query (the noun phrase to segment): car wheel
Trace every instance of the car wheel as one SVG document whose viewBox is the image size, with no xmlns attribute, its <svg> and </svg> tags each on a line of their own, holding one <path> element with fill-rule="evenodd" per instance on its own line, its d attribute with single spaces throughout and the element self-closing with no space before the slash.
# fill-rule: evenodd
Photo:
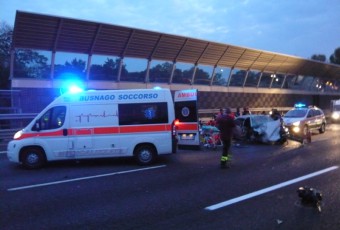
<svg viewBox="0 0 340 230">
<path fill-rule="evenodd" d="M 325 123 L 322 123 L 322 124 L 319 130 L 319 133 L 324 133 L 325 131 Z"/>
<path fill-rule="evenodd" d="M 134 154 L 135 158 L 140 165 L 147 165 L 151 164 L 155 161 L 156 155 L 156 151 L 154 147 L 150 145 L 140 145 L 142 146 L 139 146 L 135 149 Z"/>
<path fill-rule="evenodd" d="M 34 169 L 42 167 L 46 162 L 46 158 L 44 153 L 42 149 L 35 147 L 31 147 L 23 150 L 21 156 L 21 161 L 24 167 L 28 169 Z"/>
</svg>

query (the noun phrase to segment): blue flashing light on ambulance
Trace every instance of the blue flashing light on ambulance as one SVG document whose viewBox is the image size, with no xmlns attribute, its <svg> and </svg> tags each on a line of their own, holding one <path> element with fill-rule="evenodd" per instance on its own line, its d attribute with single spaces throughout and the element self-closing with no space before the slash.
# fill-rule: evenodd
<svg viewBox="0 0 340 230">
<path fill-rule="evenodd" d="M 8 159 L 13 162 L 20 163 L 25 167 L 29 169 L 42 167 L 46 162 L 51 161 L 70 159 L 81 159 L 115 157 L 134 157 L 140 165 L 145 165 L 153 163 L 158 155 L 175 153 L 177 149 L 177 137 L 175 121 L 174 103 L 169 89 L 151 89 L 82 91 L 78 89 L 74 92 L 67 92 L 57 98 L 42 111 L 23 129 L 15 134 L 14 139 L 8 143 L 7 150 Z"/>
</svg>

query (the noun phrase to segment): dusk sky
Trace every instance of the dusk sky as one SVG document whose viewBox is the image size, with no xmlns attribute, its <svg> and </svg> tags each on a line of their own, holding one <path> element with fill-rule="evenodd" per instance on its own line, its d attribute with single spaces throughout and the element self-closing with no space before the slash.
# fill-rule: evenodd
<svg viewBox="0 0 340 230">
<path fill-rule="evenodd" d="M 16 10 L 78 19 L 124 26 L 171 34 L 184 36 L 261 50 L 297 56 L 304 58 L 309 58 L 314 54 L 324 54 L 328 58 L 340 45 L 340 0 L 252 0 L 137 0 L 83 0 L 79 1 L 67 0 L 0 0 L 0 20 L 12 26 L 14 25 Z"/>
</svg>

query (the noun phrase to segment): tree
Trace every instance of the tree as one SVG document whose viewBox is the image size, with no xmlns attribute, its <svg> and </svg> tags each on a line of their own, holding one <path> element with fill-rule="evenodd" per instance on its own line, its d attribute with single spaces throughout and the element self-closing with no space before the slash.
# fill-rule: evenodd
<svg viewBox="0 0 340 230">
<path fill-rule="evenodd" d="M 15 76 L 28 78 L 45 79 L 49 78 L 50 74 L 50 68 L 47 64 L 48 59 L 47 57 L 29 49 L 17 49 L 15 52 L 15 67 L 14 71 Z"/>
<path fill-rule="evenodd" d="M 322 54 L 315 54 L 313 55 L 312 55 L 311 59 L 314 60 L 322 62 L 325 62 L 326 60 L 326 56 Z"/>
<path fill-rule="evenodd" d="M 49 68 L 47 64 L 48 58 L 42 55 L 37 52 L 30 49 L 16 49 L 15 52 L 14 69 L 15 73 L 14 74 L 15 76 L 33 78 L 48 78 L 50 73 Z M 13 28 L 4 22 L 1 22 L 0 33 L 0 89 L 9 89 L 10 87 L 9 74 L 10 76 L 10 64 L 11 46 L 13 34 Z"/>
<path fill-rule="evenodd" d="M 330 57 L 330 61 L 331 63 L 340 65 L 340 46 L 339 49 L 338 47 Z"/>
<path fill-rule="evenodd" d="M 120 64 L 122 61 L 122 59 L 121 58 L 117 58 L 114 60 L 110 58 L 107 58 L 107 60 L 104 64 L 103 67 L 105 72 L 107 76 L 112 75 L 115 77 L 113 79 L 117 80 L 119 70 L 120 66 Z M 121 68 L 121 75 L 126 75 L 128 72 L 126 68 L 126 64 L 123 64 Z"/>
<path fill-rule="evenodd" d="M 111 58 L 107 58 L 107 59 L 103 65 L 97 64 L 92 64 L 91 66 L 90 75 L 90 79 L 95 80 L 112 80 L 116 81 L 118 77 L 118 74 L 120 66 L 121 58 L 117 58 L 114 60 Z M 121 74 L 125 76 L 129 72 L 126 70 L 126 66 L 124 63 L 122 66 Z"/>
<path fill-rule="evenodd" d="M 9 89 L 10 85 L 9 79 L 10 69 L 10 50 L 12 39 L 13 29 L 6 23 L 1 21 L 0 26 L 0 89 Z"/>
<path fill-rule="evenodd" d="M 204 84 L 208 85 L 209 83 L 210 85 L 210 74 L 202 69 L 201 68 L 197 68 L 196 70 L 195 77 L 195 83 Z"/>
<path fill-rule="evenodd" d="M 183 75 L 183 71 L 180 69 L 176 68 L 174 72 L 172 82 L 175 83 L 182 83 Z"/>
<path fill-rule="evenodd" d="M 227 83 L 225 78 L 223 78 L 223 76 L 221 72 L 217 72 L 217 74 L 216 72 L 213 80 L 215 82 L 212 84 L 217 85 L 226 85 L 226 83 Z"/>
<path fill-rule="evenodd" d="M 194 71 L 194 67 L 191 67 L 191 68 L 187 70 L 188 69 L 183 70 L 182 75 L 182 79 L 181 79 L 184 84 L 193 84 L 192 80 L 191 82 Z"/>
<path fill-rule="evenodd" d="M 150 82 L 168 82 L 170 77 L 173 66 L 173 64 L 169 62 L 165 62 L 161 64 L 158 64 L 152 68 L 150 70 Z"/>
<path fill-rule="evenodd" d="M 66 61 L 64 65 L 56 65 L 55 68 L 55 77 L 58 78 L 64 79 L 73 78 L 78 78 L 78 80 L 79 80 L 85 79 L 85 72 L 86 62 L 80 59 L 75 58 L 70 62 Z"/>
</svg>

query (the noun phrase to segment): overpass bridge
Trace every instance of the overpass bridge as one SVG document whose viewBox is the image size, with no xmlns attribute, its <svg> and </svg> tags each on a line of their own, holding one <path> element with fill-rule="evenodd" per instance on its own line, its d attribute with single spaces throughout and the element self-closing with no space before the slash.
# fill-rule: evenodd
<svg viewBox="0 0 340 230">
<path fill-rule="evenodd" d="M 329 108 L 330 100 L 340 98 L 340 66 L 289 55 L 254 49 L 188 37 L 156 32 L 110 24 L 21 11 L 17 11 L 15 22 L 11 52 L 10 71 L 11 88 L 20 92 L 11 98 L 11 107 L 20 107 L 22 114 L 37 113 L 60 94 L 61 90 L 67 82 L 75 79 L 88 89 L 119 89 L 164 87 L 174 91 L 184 89 L 198 89 L 199 95 L 198 107 L 202 114 L 207 114 L 223 107 L 239 108 L 248 107 L 257 112 L 274 108 L 286 108 L 291 107 L 298 102 L 317 106 L 325 110 Z M 16 67 L 14 63 L 20 62 L 20 52 L 24 53 L 32 51 L 46 61 L 42 63 L 32 61 Z M 20 104 L 13 99 L 17 97 L 21 98 Z"/>
</svg>

